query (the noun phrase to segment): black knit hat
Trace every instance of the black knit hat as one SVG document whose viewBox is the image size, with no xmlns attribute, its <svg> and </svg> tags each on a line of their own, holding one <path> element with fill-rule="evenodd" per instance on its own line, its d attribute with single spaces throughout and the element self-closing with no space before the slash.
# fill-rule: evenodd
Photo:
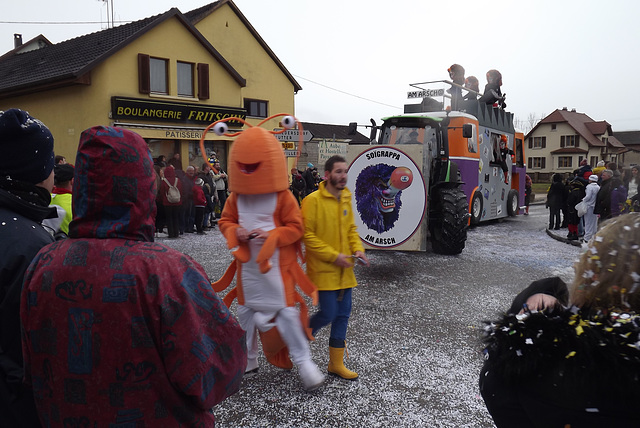
<svg viewBox="0 0 640 428">
<path fill-rule="evenodd" d="M 37 184 L 47 179 L 50 175 L 54 165 L 54 153 L 53 149 L 54 139 L 48 128 L 40 121 L 32 117 L 25 111 L 16 108 L 5 111 L 0 111 L 0 158 L 0 178 L 8 177 L 12 180 L 17 180 Z"/>
</svg>

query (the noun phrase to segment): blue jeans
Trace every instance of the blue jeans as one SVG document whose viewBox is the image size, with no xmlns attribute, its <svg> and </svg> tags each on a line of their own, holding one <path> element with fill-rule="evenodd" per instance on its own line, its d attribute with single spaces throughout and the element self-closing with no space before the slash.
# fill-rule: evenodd
<svg viewBox="0 0 640 428">
<path fill-rule="evenodd" d="M 314 337 L 318 330 L 331 323 L 331 329 L 329 342 L 329 346 L 339 348 L 344 347 L 348 322 L 351 313 L 352 303 L 352 287 L 346 289 L 323 291 L 319 291 L 319 302 L 320 310 L 310 319 L 310 325 Z"/>
</svg>

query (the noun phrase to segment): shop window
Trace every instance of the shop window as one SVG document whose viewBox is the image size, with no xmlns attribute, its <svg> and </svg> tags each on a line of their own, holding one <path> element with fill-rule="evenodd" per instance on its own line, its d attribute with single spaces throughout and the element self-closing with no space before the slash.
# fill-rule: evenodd
<svg viewBox="0 0 640 428">
<path fill-rule="evenodd" d="M 245 99 L 244 106 L 247 112 L 247 116 L 256 117 L 266 118 L 268 115 L 268 102 L 266 101 L 250 99 Z"/>
<path fill-rule="evenodd" d="M 191 63 L 177 61 L 177 80 L 178 96 L 193 97 L 194 95 L 194 65 Z"/>
</svg>

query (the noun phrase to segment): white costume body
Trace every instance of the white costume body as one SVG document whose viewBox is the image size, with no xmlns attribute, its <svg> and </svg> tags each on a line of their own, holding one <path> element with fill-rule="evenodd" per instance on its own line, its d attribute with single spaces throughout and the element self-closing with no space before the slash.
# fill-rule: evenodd
<svg viewBox="0 0 640 428">
<path fill-rule="evenodd" d="M 275 326 L 289 349 L 292 361 L 297 366 L 304 364 L 312 364 L 307 337 L 304 332 L 298 308 L 286 305 L 284 283 L 281 275 L 279 262 L 280 252 L 276 249 L 270 260 L 272 268 L 265 274 L 260 273 L 256 258 L 262 246 L 262 240 L 252 239 L 249 244 L 251 260 L 241 265 L 239 275 L 241 279 L 245 305 L 238 305 L 238 318 L 241 325 L 247 333 L 248 371 L 257 367 L 258 342 L 257 329 L 263 332 Z M 267 231 L 275 229 L 274 214 L 276 210 L 277 193 L 254 195 L 237 195 L 238 225 L 249 231 L 256 229 Z"/>
</svg>

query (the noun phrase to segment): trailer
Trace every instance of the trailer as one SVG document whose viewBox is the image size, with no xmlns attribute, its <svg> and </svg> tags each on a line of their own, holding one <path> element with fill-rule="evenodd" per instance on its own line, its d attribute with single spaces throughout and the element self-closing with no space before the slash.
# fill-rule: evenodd
<svg viewBox="0 0 640 428">
<path fill-rule="evenodd" d="M 424 97 L 421 103 L 405 105 L 405 113 L 383 118 L 381 126 L 372 121 L 370 146 L 350 146 L 346 155 L 350 164 L 348 186 L 354 193 L 353 201 L 357 227 L 361 238 L 368 248 L 413 251 L 425 251 L 429 240 L 433 251 L 444 254 L 459 254 L 464 249 L 468 226 L 517 214 L 524 205 L 524 195 L 526 168 L 522 133 L 515 130 L 513 123 L 513 114 L 502 109 L 473 100 L 457 102 L 458 110 L 451 111 L 445 87 L 454 83 L 446 81 L 437 81 L 442 87 L 433 89 L 421 88 L 417 93 Z"/>
</svg>

